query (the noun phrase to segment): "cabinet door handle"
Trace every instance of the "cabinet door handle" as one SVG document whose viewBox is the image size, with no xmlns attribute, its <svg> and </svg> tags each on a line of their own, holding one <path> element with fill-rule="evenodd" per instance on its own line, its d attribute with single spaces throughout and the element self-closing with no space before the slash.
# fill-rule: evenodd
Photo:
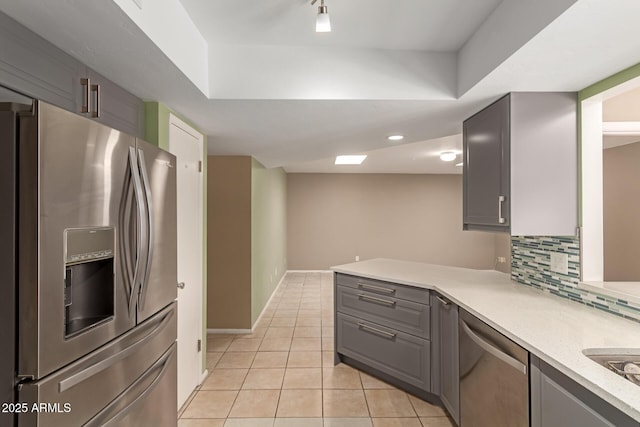
<svg viewBox="0 0 640 427">
<path fill-rule="evenodd" d="M 365 301 L 371 301 L 369 302 L 379 303 L 391 306 L 395 306 L 396 302 L 397 301 L 388 300 L 374 297 L 362 294 L 358 294 L 358 298 Z"/>
<path fill-rule="evenodd" d="M 501 195 L 499 196 L 498 197 L 498 222 L 499 224 L 503 224 L 507 221 L 506 220 L 503 216 L 503 204 L 505 200 L 505 196 Z"/>
<path fill-rule="evenodd" d="M 396 337 L 396 334 L 381 330 L 362 323 L 358 323 L 359 328 L 364 330 L 375 334 L 381 336 L 385 338 L 392 339 Z"/>
<path fill-rule="evenodd" d="M 97 84 L 95 85 L 91 85 L 91 89 L 96 93 L 96 109 L 92 112 L 92 117 L 97 118 L 101 117 L 100 116 L 101 106 L 101 101 L 100 86 L 101 85 Z"/>
<path fill-rule="evenodd" d="M 393 294 L 397 291 L 395 289 L 376 286 L 363 283 L 358 283 L 358 287 L 362 289 L 385 293 L 388 294 Z"/>
<path fill-rule="evenodd" d="M 445 307 L 448 308 L 451 306 L 451 302 L 447 301 L 447 300 L 440 296 L 436 296 L 436 297 L 441 304 Z"/>
<path fill-rule="evenodd" d="M 81 113 L 89 113 L 90 111 L 90 94 L 91 88 L 90 79 L 88 78 L 81 78 L 80 81 L 81 84 L 84 88 L 84 95 L 83 104 L 81 107 Z"/>
</svg>

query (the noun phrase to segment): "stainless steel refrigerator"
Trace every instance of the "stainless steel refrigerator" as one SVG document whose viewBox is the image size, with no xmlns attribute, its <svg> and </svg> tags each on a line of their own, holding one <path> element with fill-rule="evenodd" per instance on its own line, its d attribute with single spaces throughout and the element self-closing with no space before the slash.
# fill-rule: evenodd
<svg viewBox="0 0 640 427">
<path fill-rule="evenodd" d="M 28 104 L 0 102 L 0 270 L 5 274 L 0 289 L 0 393 L 0 426 L 176 426 L 176 377 L 176 193 L 175 156 L 136 138 L 38 100 Z"/>
</svg>

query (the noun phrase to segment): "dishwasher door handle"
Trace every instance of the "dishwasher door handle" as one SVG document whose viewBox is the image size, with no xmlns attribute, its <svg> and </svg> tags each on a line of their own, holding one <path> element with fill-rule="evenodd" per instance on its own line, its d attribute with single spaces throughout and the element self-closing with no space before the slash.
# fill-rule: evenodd
<svg viewBox="0 0 640 427">
<path fill-rule="evenodd" d="M 466 322 L 461 320 L 460 324 L 464 332 L 479 346 L 484 350 L 512 367 L 526 375 L 527 375 L 527 366 L 516 359 L 505 353 L 488 342 L 473 332 Z"/>
</svg>

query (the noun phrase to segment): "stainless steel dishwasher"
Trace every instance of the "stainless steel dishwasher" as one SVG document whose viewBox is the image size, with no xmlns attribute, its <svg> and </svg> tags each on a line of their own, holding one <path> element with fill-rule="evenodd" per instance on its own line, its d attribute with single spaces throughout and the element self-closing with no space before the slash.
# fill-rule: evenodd
<svg viewBox="0 0 640 427">
<path fill-rule="evenodd" d="M 529 426 L 529 391 L 528 368 L 528 352 L 474 316 L 460 308 L 459 325 L 460 421 L 461 427 L 507 426 L 512 427 Z"/>
</svg>

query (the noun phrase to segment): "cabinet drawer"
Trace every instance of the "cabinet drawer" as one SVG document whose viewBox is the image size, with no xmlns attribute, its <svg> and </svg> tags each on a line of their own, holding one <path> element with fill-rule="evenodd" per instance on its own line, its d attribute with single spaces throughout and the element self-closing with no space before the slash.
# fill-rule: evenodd
<svg viewBox="0 0 640 427">
<path fill-rule="evenodd" d="M 339 285 L 336 288 L 336 297 L 337 311 L 390 327 L 428 340 L 430 336 L 430 306 L 396 298 L 390 296 L 386 296 Z"/>
<path fill-rule="evenodd" d="M 429 305 L 429 290 L 372 279 L 336 273 L 335 278 L 335 284 L 344 286 L 381 295 L 390 296 L 397 298 Z"/>
<path fill-rule="evenodd" d="M 420 338 L 347 315 L 338 312 L 336 322 L 336 351 L 341 354 L 350 357 L 400 380 L 424 390 L 428 391 L 430 387 L 430 342 Z"/>
</svg>

